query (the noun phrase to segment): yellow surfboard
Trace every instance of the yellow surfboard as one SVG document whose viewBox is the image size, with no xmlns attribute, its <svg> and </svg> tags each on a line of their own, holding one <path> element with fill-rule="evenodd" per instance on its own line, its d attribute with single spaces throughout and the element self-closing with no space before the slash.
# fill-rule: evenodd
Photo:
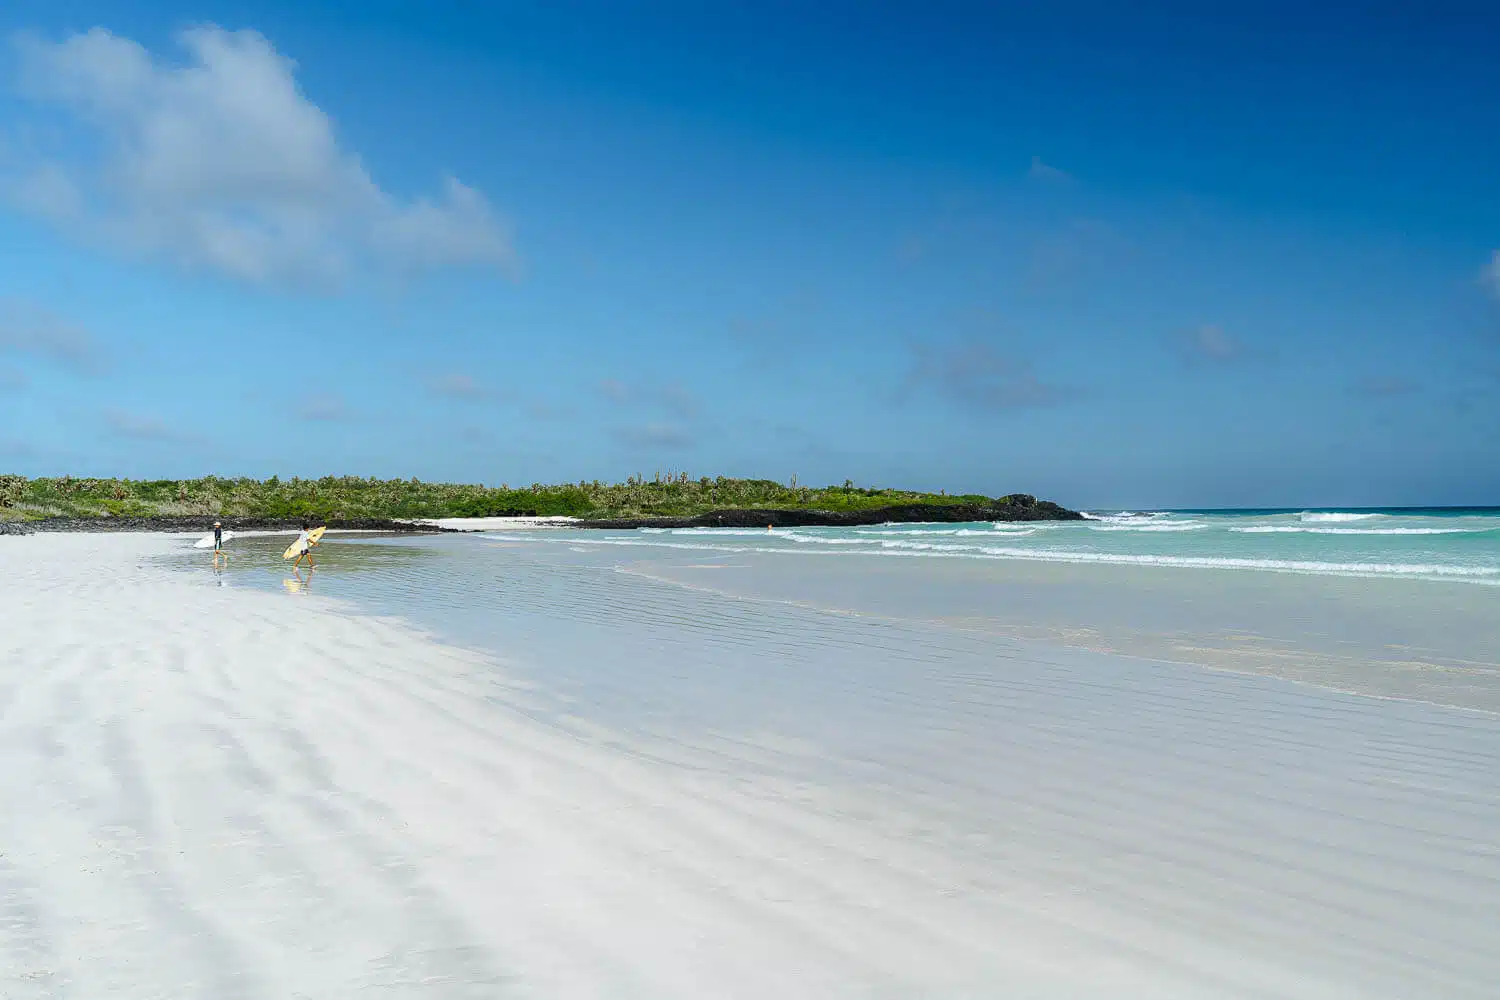
<svg viewBox="0 0 1500 1000">
<path fill-rule="evenodd" d="M 321 526 L 313 529 L 309 533 L 309 542 L 313 545 L 317 545 L 326 530 L 326 526 Z M 299 553 L 299 541 L 295 541 L 284 551 L 283 559 L 291 559 L 296 557 Z"/>
</svg>

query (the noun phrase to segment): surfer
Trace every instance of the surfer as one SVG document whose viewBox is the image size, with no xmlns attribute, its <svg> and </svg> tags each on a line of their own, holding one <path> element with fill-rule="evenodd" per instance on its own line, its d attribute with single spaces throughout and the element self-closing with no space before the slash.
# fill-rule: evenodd
<svg viewBox="0 0 1500 1000">
<path fill-rule="evenodd" d="M 301 525 L 301 531 L 296 541 L 297 549 L 297 555 L 293 565 L 294 573 L 305 557 L 308 561 L 309 568 L 314 565 L 311 553 L 312 544 L 308 522 L 304 520 Z"/>
<path fill-rule="evenodd" d="M 213 524 L 213 548 L 216 554 L 222 552 L 223 545 L 222 528 L 221 523 L 216 520 Z"/>
</svg>

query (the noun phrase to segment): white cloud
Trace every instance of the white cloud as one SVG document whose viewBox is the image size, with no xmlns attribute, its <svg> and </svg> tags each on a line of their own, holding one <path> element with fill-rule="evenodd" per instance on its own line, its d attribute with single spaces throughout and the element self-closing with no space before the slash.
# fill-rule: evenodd
<svg viewBox="0 0 1500 1000">
<path fill-rule="evenodd" d="M 404 202 L 379 188 L 356 156 L 339 146 L 330 118 L 298 89 L 293 64 L 257 32 L 208 26 L 185 30 L 177 38 L 189 58 L 182 66 L 163 62 L 136 42 L 97 28 L 56 43 L 28 37 L 19 42 L 23 93 L 40 104 L 67 112 L 86 141 L 69 147 L 95 150 L 93 155 L 47 158 L 35 156 L 7 180 L 7 194 L 15 203 L 112 247 L 264 285 L 328 290 L 373 265 L 404 276 L 461 264 L 507 270 L 515 264 L 508 230 L 481 193 L 449 177 L 436 194 Z"/>
<path fill-rule="evenodd" d="M 182 442 L 193 440 L 193 436 L 174 428 L 155 416 L 118 409 L 112 409 L 105 412 L 104 421 L 107 428 L 118 436 L 141 440 Z"/>
<path fill-rule="evenodd" d="M 617 379 L 607 378 L 599 382 L 598 390 L 609 401 L 624 406 L 639 406 L 663 410 L 681 418 L 690 419 L 698 417 L 701 407 L 697 397 L 688 389 L 678 383 L 656 384 L 630 384 Z"/>
<path fill-rule="evenodd" d="M 632 448 L 644 450 L 669 449 L 683 449 L 691 447 L 694 442 L 692 434 L 682 426 L 665 422 L 655 422 L 646 424 L 625 426 L 616 429 L 615 436 L 619 441 Z"/>
<path fill-rule="evenodd" d="M 312 397 L 299 407 L 297 414 L 300 419 L 311 422 L 341 422 L 353 419 L 353 413 L 349 409 L 341 396 L 335 393 L 323 393 Z"/>
<path fill-rule="evenodd" d="M 1068 172 L 1043 162 L 1039 156 L 1033 156 L 1028 171 L 1028 177 L 1034 180 L 1051 183 L 1065 183 L 1072 180 L 1072 176 Z"/>
<path fill-rule="evenodd" d="M 0 393 L 23 390 L 29 386 L 30 380 L 24 371 L 10 366 L 0 365 Z"/>
<path fill-rule="evenodd" d="M 1419 387 L 1415 381 L 1399 375 L 1367 375 L 1355 381 L 1355 391 L 1362 395 L 1375 398 L 1386 398 L 1404 396 L 1415 392 Z"/>
<path fill-rule="evenodd" d="M 1250 353 L 1241 341 L 1217 325 L 1208 324 L 1183 332 L 1178 339 L 1178 348 L 1186 361 L 1203 363 L 1228 363 L 1247 358 Z"/>
<path fill-rule="evenodd" d="M 492 395 L 492 391 L 470 374 L 456 372 L 432 376 L 427 379 L 427 384 L 430 390 L 437 394 L 454 398 L 474 400 L 485 399 Z"/>
<path fill-rule="evenodd" d="M 78 374 L 96 374 L 108 367 L 108 360 L 102 347 L 87 329 L 67 321 L 46 309 L 28 301 L 6 297 L 0 299 L 0 353 L 22 354 L 44 359 Z"/>
<path fill-rule="evenodd" d="M 914 345 L 914 363 L 907 381 L 907 390 L 919 388 L 928 390 L 948 400 L 968 406 L 997 412 L 1052 405 L 1065 401 L 1073 395 L 1068 389 L 1039 380 L 1029 362 L 1004 355 L 981 341 L 953 343 Z"/>
<path fill-rule="evenodd" d="M 600 381 L 598 387 L 600 392 L 610 401 L 621 404 L 627 404 L 632 398 L 633 394 L 631 388 L 618 379 L 607 378 Z"/>
<path fill-rule="evenodd" d="M 1480 276 L 1481 282 L 1496 298 L 1500 298 L 1500 250 L 1495 250 L 1492 254 L 1490 261 L 1483 269 Z"/>
</svg>

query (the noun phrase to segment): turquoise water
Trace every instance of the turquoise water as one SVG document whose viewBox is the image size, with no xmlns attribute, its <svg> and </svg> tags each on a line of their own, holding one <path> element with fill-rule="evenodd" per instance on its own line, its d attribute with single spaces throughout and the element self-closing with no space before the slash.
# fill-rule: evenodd
<svg viewBox="0 0 1500 1000">
<path fill-rule="evenodd" d="M 1083 522 L 936 524 L 896 524 L 855 528 L 739 529 L 695 528 L 602 533 L 584 532 L 548 533 L 549 540 L 589 546 L 622 546 L 718 552 L 837 556 L 875 554 L 898 558 L 931 558 L 1143 565 L 1338 576 L 1378 577 L 1500 586 L 1500 508 L 1318 511 L 1201 511 L 1096 513 Z M 535 534 L 494 532 L 487 537 L 509 541 L 536 540 Z"/>
</svg>

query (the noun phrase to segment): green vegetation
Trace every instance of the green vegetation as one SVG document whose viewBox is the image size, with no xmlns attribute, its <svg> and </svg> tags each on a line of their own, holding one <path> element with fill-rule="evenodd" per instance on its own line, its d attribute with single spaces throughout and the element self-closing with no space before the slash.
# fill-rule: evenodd
<svg viewBox="0 0 1500 1000">
<path fill-rule="evenodd" d="M 517 515 L 593 518 L 686 517 L 727 509 L 804 509 L 854 511 L 908 504 L 991 504 L 991 498 L 975 495 L 957 496 L 845 485 L 818 488 L 760 480 L 690 478 L 684 473 L 646 479 L 636 476 L 622 484 L 584 483 L 515 488 L 352 477 L 253 480 L 211 477 L 183 481 L 0 476 L 0 520 L 28 520 L 49 517 L 163 517 L 209 515 L 236 517 L 341 519 L 368 518 L 402 519 Z"/>
</svg>

